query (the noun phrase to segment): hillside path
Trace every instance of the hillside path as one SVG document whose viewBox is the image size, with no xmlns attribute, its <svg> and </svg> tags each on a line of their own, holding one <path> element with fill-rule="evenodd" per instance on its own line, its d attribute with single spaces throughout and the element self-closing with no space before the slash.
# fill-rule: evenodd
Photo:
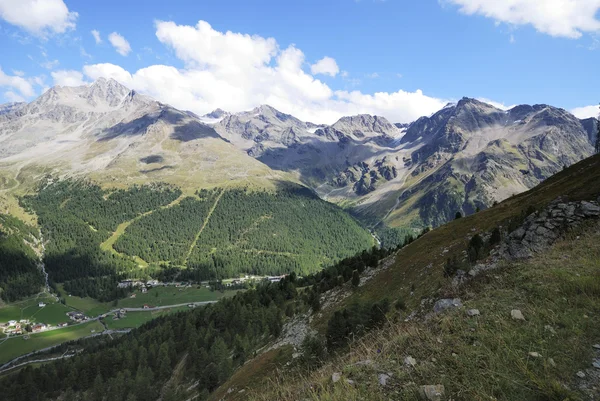
<svg viewBox="0 0 600 401">
<path fill-rule="evenodd" d="M 225 188 L 223 188 L 215 200 L 214 204 L 209 211 L 206 217 L 202 226 L 196 235 L 194 240 L 191 245 L 185 257 L 183 265 L 187 268 L 189 258 L 199 239 L 203 231 L 207 225 L 222 196 L 225 192 Z"/>
</svg>

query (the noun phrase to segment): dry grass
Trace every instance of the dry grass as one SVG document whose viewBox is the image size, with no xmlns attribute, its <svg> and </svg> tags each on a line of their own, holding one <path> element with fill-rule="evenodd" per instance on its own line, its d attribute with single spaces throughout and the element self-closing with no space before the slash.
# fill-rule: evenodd
<svg viewBox="0 0 600 401">
<path fill-rule="evenodd" d="M 337 358 L 315 372 L 287 372 L 269 381 L 268 391 L 252 393 L 250 400 L 399 400 L 414 400 L 419 386 L 429 384 L 443 384 L 452 400 L 577 400 L 582 398 L 574 382 L 576 371 L 591 367 L 592 345 L 600 342 L 600 293 L 597 286 L 600 269 L 600 233 L 597 226 L 592 230 L 569 238 L 557 244 L 550 252 L 523 263 L 507 266 L 479 278 L 460 293 L 466 307 L 481 310 L 481 317 L 468 317 L 462 309 L 431 317 L 427 321 L 407 323 L 402 321 L 392 323 L 385 329 L 367 336 L 353 345 L 350 353 Z M 515 321 L 510 318 L 511 309 L 520 309 L 526 317 L 526 322 Z M 377 376 L 380 372 L 392 375 L 386 387 L 379 386 Z M 402 362 L 409 355 L 417 360 L 416 368 L 407 368 Z M 332 372 L 342 372 L 342 379 L 334 385 L 331 380 Z M 355 366 L 356 361 L 373 360 L 373 365 Z M 542 357 L 530 357 L 529 352 L 538 352 Z M 351 386 L 344 379 L 355 381 Z"/>
</svg>

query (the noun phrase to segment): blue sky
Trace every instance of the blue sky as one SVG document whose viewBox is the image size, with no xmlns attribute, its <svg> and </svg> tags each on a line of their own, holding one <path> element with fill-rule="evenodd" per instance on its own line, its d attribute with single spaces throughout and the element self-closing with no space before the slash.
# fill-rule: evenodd
<svg viewBox="0 0 600 401">
<path fill-rule="evenodd" d="M 578 117 L 596 114 L 600 85 L 597 69 L 600 64 L 600 0 L 513 0 L 511 8 L 496 0 L 424 0 L 420 1 L 382 0 L 330 0 L 274 1 L 270 0 L 138 1 L 0 0 L 0 102 L 31 100 L 54 84 L 73 85 L 89 82 L 100 76 L 113 77 L 126 85 L 175 106 L 203 114 L 217 107 L 237 111 L 268 103 L 284 111 L 318 122 L 329 122 L 343 114 L 366 112 L 383 115 L 395 121 L 409 121 L 432 112 L 447 102 L 466 96 L 486 99 L 507 106 L 524 103 L 546 103 L 576 111 Z M 92 30 L 99 32 L 100 43 L 93 37 Z"/>
</svg>

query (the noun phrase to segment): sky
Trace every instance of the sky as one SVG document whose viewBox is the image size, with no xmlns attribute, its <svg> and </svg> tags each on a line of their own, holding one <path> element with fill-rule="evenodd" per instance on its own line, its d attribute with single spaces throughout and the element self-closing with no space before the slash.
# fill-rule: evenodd
<svg viewBox="0 0 600 401">
<path fill-rule="evenodd" d="M 100 77 L 113 78 L 127 86 L 178 108 L 204 114 L 218 108 L 237 113 L 265 103 L 310 122 L 331 123 L 344 115 L 364 113 L 382 115 L 395 122 L 411 122 L 465 96 L 481 99 L 503 108 L 519 104 L 549 104 L 569 110 L 581 118 L 598 115 L 600 98 L 600 0 L 245 0 L 101 1 L 39 0 L 0 0 L 0 103 L 33 100 L 50 87 L 84 85 Z"/>
</svg>

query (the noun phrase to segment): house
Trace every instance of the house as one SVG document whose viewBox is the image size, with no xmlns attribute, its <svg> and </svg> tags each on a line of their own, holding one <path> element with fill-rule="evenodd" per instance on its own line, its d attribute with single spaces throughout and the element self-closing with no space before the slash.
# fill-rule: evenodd
<svg viewBox="0 0 600 401">
<path fill-rule="evenodd" d="M 147 287 L 143 286 L 141 289 L 142 294 L 143 293 L 147 293 Z"/>
<path fill-rule="evenodd" d="M 143 307 L 143 309 L 149 309 L 152 307 L 150 305 L 146 304 L 144 304 Z"/>
<path fill-rule="evenodd" d="M 24 324 L 28 324 L 29 322 L 29 320 L 27 319 L 23 319 L 19 321 L 19 323 Z"/>
<path fill-rule="evenodd" d="M 131 280 L 125 280 L 118 283 L 118 288 L 128 288 L 133 286 L 133 281 Z"/>
<path fill-rule="evenodd" d="M 66 322 L 62 323 L 60 323 L 56 326 L 60 327 L 64 327 L 68 326 L 68 323 Z"/>
<path fill-rule="evenodd" d="M 45 307 L 47 305 L 43 302 L 39 302 L 38 306 L 41 308 Z"/>
<path fill-rule="evenodd" d="M 284 277 L 285 279 L 285 275 L 281 276 L 271 276 L 267 277 L 267 280 L 271 282 L 271 283 L 275 283 L 280 282 Z"/>
<path fill-rule="evenodd" d="M 11 320 L 8 322 L 8 326 L 15 326 L 17 323 L 17 321 L 15 320 Z"/>
<path fill-rule="evenodd" d="M 35 332 L 39 332 L 44 331 L 47 329 L 47 325 L 42 323 L 40 323 L 32 326 L 32 331 Z"/>
<path fill-rule="evenodd" d="M 129 297 L 132 299 L 136 298 L 136 294 L 133 294 Z"/>
<path fill-rule="evenodd" d="M 87 318 L 83 313 L 77 312 L 67 312 L 67 317 L 68 315 L 70 319 L 76 322 L 80 322 L 86 320 L 87 320 Z"/>
<path fill-rule="evenodd" d="M 157 286 L 159 285 L 159 281 L 157 280 L 148 280 L 146 284 L 148 286 Z"/>
</svg>

